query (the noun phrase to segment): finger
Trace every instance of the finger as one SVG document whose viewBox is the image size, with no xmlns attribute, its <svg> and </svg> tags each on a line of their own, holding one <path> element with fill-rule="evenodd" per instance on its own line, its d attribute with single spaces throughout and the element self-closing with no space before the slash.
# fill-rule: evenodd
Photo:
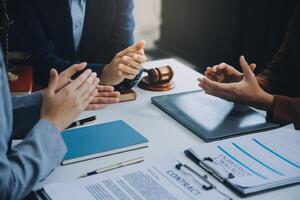
<svg viewBox="0 0 300 200">
<path fill-rule="evenodd" d="M 124 75 L 124 78 L 130 80 L 132 80 L 136 78 L 136 75 Z"/>
<path fill-rule="evenodd" d="M 97 93 L 97 90 L 94 90 L 86 99 L 83 103 L 82 106 L 83 110 L 86 110 L 89 105 L 95 97 Z"/>
<path fill-rule="evenodd" d="M 211 71 L 214 73 L 218 72 L 217 71 L 217 69 L 219 65 L 214 65 L 216 66 L 213 66 Z"/>
<path fill-rule="evenodd" d="M 143 63 L 147 62 L 147 57 L 145 55 L 141 55 L 134 53 L 130 54 L 128 56 L 133 59 L 133 60 L 142 64 Z"/>
<path fill-rule="evenodd" d="M 106 108 L 108 106 L 105 104 L 89 104 L 86 109 L 88 111 L 98 110 Z"/>
<path fill-rule="evenodd" d="M 94 90 L 98 90 L 96 88 L 99 83 L 99 79 L 95 77 L 97 76 L 93 73 L 86 81 L 84 84 L 83 83 L 79 89 L 78 87 L 77 94 L 77 95 L 82 96 L 83 99 L 88 98 L 86 97 L 90 95 L 90 92 L 91 94 Z"/>
<path fill-rule="evenodd" d="M 129 65 L 129 66 L 134 68 L 138 70 L 142 69 L 141 68 L 141 63 L 139 62 L 137 62 L 131 58 L 127 56 L 123 56 L 125 57 L 122 57 L 122 62 L 123 60 L 124 64 Z"/>
<path fill-rule="evenodd" d="M 91 103 L 92 104 L 110 104 L 119 103 L 120 99 L 119 101 L 119 97 L 113 97 L 115 98 L 109 97 L 111 98 L 103 97 L 95 97 Z"/>
<path fill-rule="evenodd" d="M 92 70 L 88 69 L 89 70 L 85 70 L 80 76 L 70 83 L 67 87 L 68 87 L 72 90 L 77 90 L 89 77 L 92 73 Z"/>
<path fill-rule="evenodd" d="M 227 64 L 226 63 L 223 63 L 219 64 L 217 68 L 219 69 L 217 70 L 222 70 L 226 68 L 227 66 Z"/>
<path fill-rule="evenodd" d="M 252 70 L 251 70 L 249 65 L 246 60 L 244 56 L 241 56 L 240 59 L 240 65 L 244 74 L 244 76 L 247 80 L 248 79 L 252 78 L 253 74 Z"/>
<path fill-rule="evenodd" d="M 256 65 L 257 64 L 254 63 L 250 64 L 250 68 L 254 73 L 255 68 L 256 70 Z"/>
<path fill-rule="evenodd" d="M 146 44 L 146 41 L 145 40 L 141 40 L 139 41 L 135 44 L 136 48 L 140 49 L 144 49 Z"/>
<path fill-rule="evenodd" d="M 141 41 L 133 45 L 128 47 L 122 51 L 120 51 L 117 55 L 117 56 L 122 57 L 131 53 L 133 53 L 139 51 L 143 45 Z"/>
<path fill-rule="evenodd" d="M 209 72 L 205 72 L 205 75 L 208 79 L 216 81 L 216 78 L 215 77 L 210 75 Z"/>
<path fill-rule="evenodd" d="M 66 76 L 70 78 L 78 72 L 82 71 L 83 70 L 87 67 L 87 63 L 85 62 L 79 64 L 75 64 L 70 67 L 65 71 L 66 75 Z"/>
<path fill-rule="evenodd" d="M 219 83 L 215 81 L 210 80 L 205 77 L 200 79 L 200 83 L 206 88 L 210 88 L 215 91 L 226 92 L 230 92 L 228 91 L 232 88 L 230 88 L 230 84 L 223 83 Z"/>
<path fill-rule="evenodd" d="M 56 69 L 51 69 L 50 74 L 50 78 L 47 89 L 50 93 L 51 94 L 55 94 L 56 89 L 58 85 L 59 79 L 58 73 Z"/>
<path fill-rule="evenodd" d="M 226 100 L 232 100 L 232 96 L 235 96 L 230 93 L 232 92 L 227 91 L 222 91 L 211 88 L 210 86 L 205 84 L 201 82 L 199 82 L 199 87 L 201 87 L 205 92 L 207 94 L 222 98 Z"/>
<path fill-rule="evenodd" d="M 97 88 L 98 92 L 113 92 L 114 91 L 114 87 L 110 86 L 97 85 Z"/>
<path fill-rule="evenodd" d="M 113 98 L 121 96 L 120 95 L 120 93 L 118 92 L 113 92 L 115 91 L 111 92 L 102 92 L 104 91 L 100 92 L 98 91 L 97 97 L 113 97 Z"/>
<path fill-rule="evenodd" d="M 139 74 L 139 70 L 135 69 L 131 67 L 129 67 L 123 64 L 119 64 L 118 69 L 119 67 L 119 69 L 122 73 L 123 75 L 127 75 L 131 76 L 132 75 L 137 76 L 135 75 Z"/>
</svg>

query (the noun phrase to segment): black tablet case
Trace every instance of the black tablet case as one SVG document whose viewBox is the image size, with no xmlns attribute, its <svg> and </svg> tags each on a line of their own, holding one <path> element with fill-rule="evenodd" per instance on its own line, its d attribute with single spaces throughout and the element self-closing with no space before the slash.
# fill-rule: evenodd
<svg viewBox="0 0 300 200">
<path fill-rule="evenodd" d="M 158 107 L 184 126 L 193 132 L 207 142 L 209 142 L 248 133 L 279 127 L 279 125 L 267 121 L 266 117 L 262 114 L 247 106 L 232 103 L 216 97 L 206 94 L 201 91 L 190 92 L 154 97 L 152 99 L 152 103 Z"/>
</svg>

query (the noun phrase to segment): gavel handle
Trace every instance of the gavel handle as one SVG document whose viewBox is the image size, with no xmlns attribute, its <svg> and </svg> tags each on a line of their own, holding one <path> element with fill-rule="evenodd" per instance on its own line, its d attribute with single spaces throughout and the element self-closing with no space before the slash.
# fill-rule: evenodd
<svg viewBox="0 0 300 200">
<path fill-rule="evenodd" d="M 149 73 L 150 70 L 148 69 L 143 68 L 144 72 Z"/>
</svg>

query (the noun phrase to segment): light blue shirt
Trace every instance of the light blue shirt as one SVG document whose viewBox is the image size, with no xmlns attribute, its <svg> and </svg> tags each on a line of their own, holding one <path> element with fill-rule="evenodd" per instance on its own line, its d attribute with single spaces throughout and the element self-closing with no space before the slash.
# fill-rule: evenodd
<svg viewBox="0 0 300 200">
<path fill-rule="evenodd" d="M 85 14 L 86 6 L 86 0 L 69 0 L 70 9 L 71 13 L 72 20 L 73 32 L 74 46 L 76 51 L 78 51 L 82 35 L 84 23 Z"/>
<path fill-rule="evenodd" d="M 22 97 L 12 97 L 11 99 L 6 74 L 6 70 L 3 61 L 1 47 L 0 50 L 0 199 L 11 200 L 17 200 L 22 199 L 33 189 L 35 185 L 46 177 L 56 167 L 60 164 L 67 150 L 59 130 L 51 123 L 40 118 L 40 113 L 42 102 L 42 97 L 41 93 L 34 93 L 30 95 Z M 12 136 L 16 136 L 17 133 L 24 133 L 25 137 L 22 142 L 15 146 L 11 146 L 11 140 Z"/>
</svg>

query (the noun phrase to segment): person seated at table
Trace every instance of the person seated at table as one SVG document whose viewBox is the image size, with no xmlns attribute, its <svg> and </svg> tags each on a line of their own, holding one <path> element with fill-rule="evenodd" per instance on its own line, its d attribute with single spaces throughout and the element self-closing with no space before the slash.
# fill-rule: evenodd
<svg viewBox="0 0 300 200">
<path fill-rule="evenodd" d="M 51 66 L 55 66 L 58 71 L 61 72 L 73 64 L 80 62 L 88 62 L 88 67 L 97 72 L 100 76 L 101 84 L 114 86 L 124 88 L 130 88 L 134 86 L 138 80 L 141 74 L 142 64 L 147 61 L 144 52 L 145 41 L 140 41 L 135 44 L 133 34 L 135 24 L 133 14 L 133 0 L 98 0 L 94 1 L 82 0 L 21 0 L 17 2 L 18 11 L 16 18 L 16 27 L 20 41 L 20 44 L 24 51 L 28 51 L 32 57 L 32 61 L 35 66 L 34 72 L 36 85 L 45 86 L 49 79 L 49 70 Z"/>
<path fill-rule="evenodd" d="M 268 65 L 264 71 L 256 76 L 253 72 L 256 66 L 255 64 L 248 64 L 243 55 L 240 59 L 240 66 L 242 67 L 243 73 L 241 73 L 231 66 L 227 64 L 223 63 L 212 67 L 208 67 L 203 78 L 199 78 L 199 86 L 204 89 L 206 93 L 226 99 L 226 100 L 249 105 L 250 106 L 267 111 L 268 118 L 274 122 L 284 125 L 292 123 L 294 124 L 296 129 L 300 129 L 300 66 L 299 62 L 300 54 L 300 5 L 298 5 L 295 15 L 291 22 L 283 43 L 278 53 L 274 56 L 272 62 Z"/>
<path fill-rule="evenodd" d="M 52 172 L 61 162 L 67 150 L 60 133 L 76 119 L 83 110 L 87 109 L 94 100 L 97 99 L 98 93 L 106 93 L 101 96 L 116 96 L 108 101 L 118 101 L 118 95 L 111 86 L 100 86 L 97 74 L 88 69 L 81 73 L 77 79 L 70 81 L 71 76 L 85 69 L 87 63 L 77 64 L 72 66 L 64 71 L 59 75 L 55 69 L 51 69 L 50 77 L 50 81 L 47 88 L 40 92 L 22 97 L 13 97 L 11 98 L 8 85 L 6 71 L 3 60 L 1 48 L 0 49 L 0 132 L 0 199 L 7 200 L 14 200 L 23 199 L 32 190 L 36 183 L 42 180 Z M 27 134 L 23 141 L 15 146 L 12 146 L 12 138 L 16 137 L 16 133 L 20 131 Z M 97 106 L 105 106 L 105 97 L 101 97 L 103 102 Z"/>
</svg>

